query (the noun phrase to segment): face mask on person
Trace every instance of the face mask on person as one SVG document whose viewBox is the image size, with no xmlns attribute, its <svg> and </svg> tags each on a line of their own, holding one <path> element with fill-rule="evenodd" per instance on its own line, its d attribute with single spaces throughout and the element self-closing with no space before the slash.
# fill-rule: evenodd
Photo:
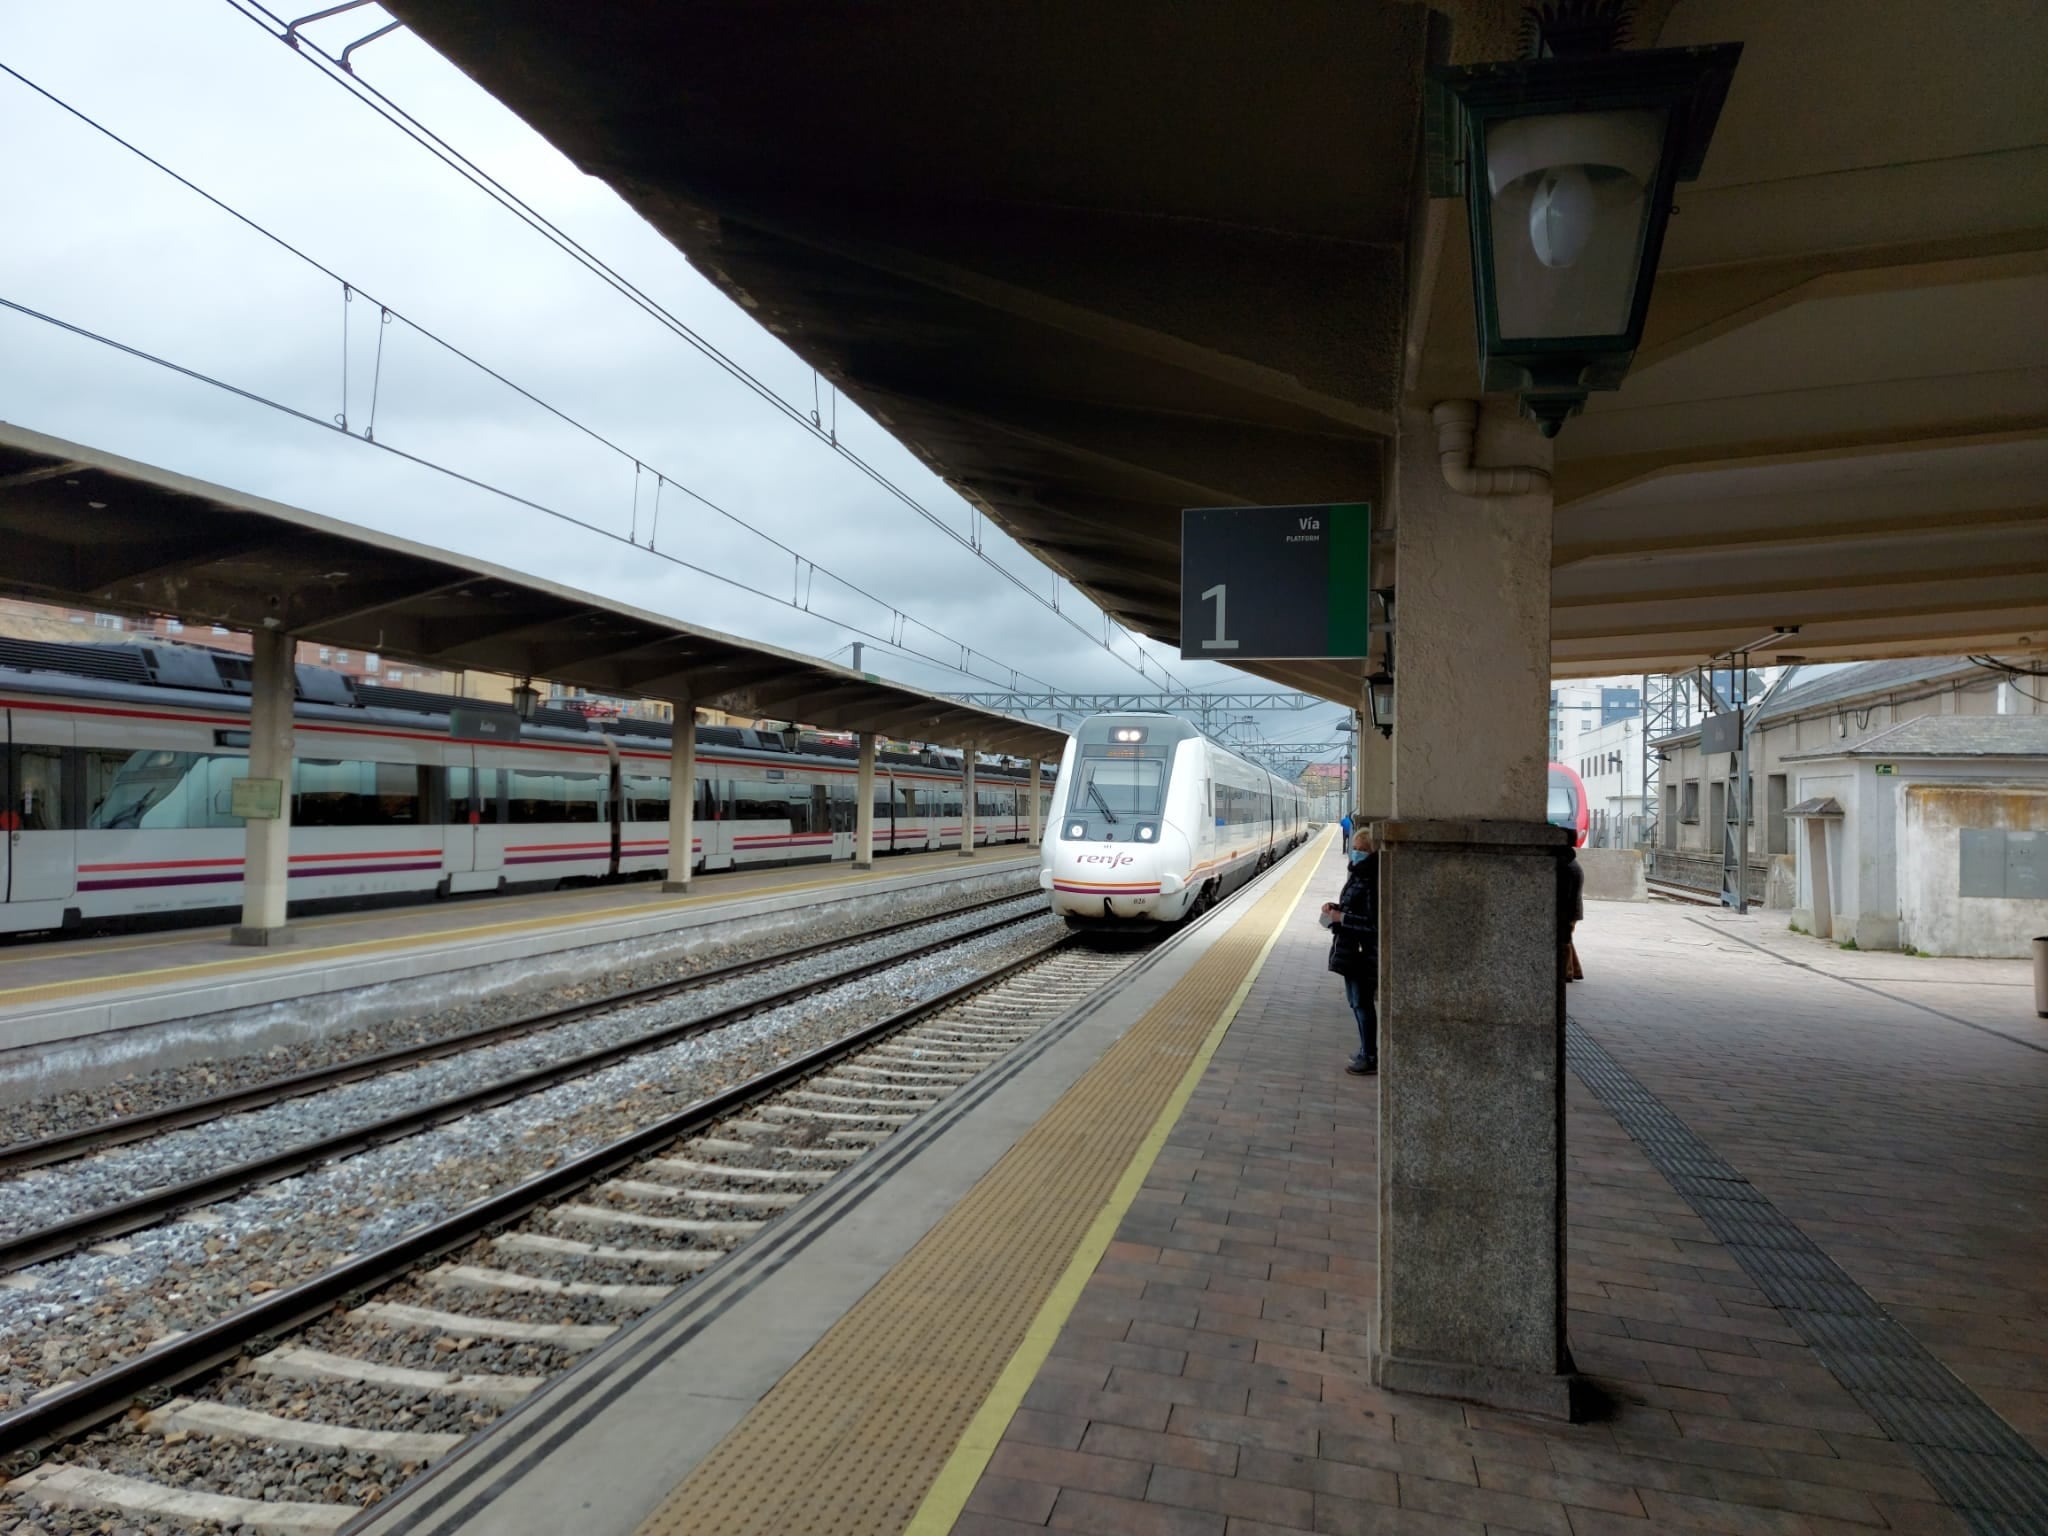
<svg viewBox="0 0 2048 1536">
<path fill-rule="evenodd" d="M 1349 854 L 1350 862 L 1355 865 L 1364 862 L 1369 856 L 1369 850 L 1352 849 Z"/>
</svg>

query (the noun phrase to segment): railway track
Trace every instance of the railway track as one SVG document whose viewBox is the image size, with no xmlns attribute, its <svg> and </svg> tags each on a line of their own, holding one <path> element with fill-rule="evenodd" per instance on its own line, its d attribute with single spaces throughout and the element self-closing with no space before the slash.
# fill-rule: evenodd
<svg viewBox="0 0 2048 1536">
<path fill-rule="evenodd" d="M 1650 878 L 1645 881 L 1648 899 L 1667 901 L 1679 904 L 1718 908 L 1722 905 L 1718 893 L 1668 880 Z"/>
<path fill-rule="evenodd" d="M 0 1241 L 0 1275 L 58 1257 L 429 1127 L 578 1078 L 663 1046 L 728 1027 L 744 1019 L 1036 917 L 1029 907 L 907 949 L 890 951 L 700 1015 L 646 1029 L 522 1072 L 506 1074 L 327 1135 L 298 1140 L 255 1158 L 229 1161 L 197 1177 L 170 1182 L 114 1204 L 96 1207 Z M 152 1122 L 156 1134 L 243 1113 L 368 1077 L 674 997 L 795 962 L 855 942 L 841 939 L 697 973 L 693 976 L 391 1052 L 350 1067 L 343 1065 L 110 1124 L 96 1147 L 79 1146 L 72 1156 L 134 1142 L 151 1134 L 131 1122 Z M 856 942 L 889 937 L 907 928 L 936 926 L 928 916 L 873 931 Z M 973 904 L 964 913 L 1030 902 L 1030 894 Z M 76 1147 L 87 1131 L 56 1139 Z"/>
<path fill-rule="evenodd" d="M 935 923 L 938 919 L 927 913 L 867 930 L 851 937 L 841 936 L 692 972 L 687 975 L 623 991 L 590 1002 L 487 1024 L 431 1040 L 393 1048 L 253 1085 L 119 1117 L 69 1131 L 0 1146 L 0 1175 L 52 1165 L 182 1128 L 197 1125 L 546 1030 L 622 1008 L 657 1001 L 823 953 Z M 949 916 L 966 915 L 1019 900 L 1027 892 L 999 895 L 962 906 Z"/>
<path fill-rule="evenodd" d="M 14 1501 L 61 1530 L 93 1531 L 109 1512 L 178 1529 L 203 1521 L 316 1536 L 339 1527 L 739 1245 L 772 1220 L 1136 962 L 1138 953 L 1095 954 L 1061 936 L 968 981 L 852 1030 L 435 1221 L 0 1415 L 0 1467 Z"/>
</svg>

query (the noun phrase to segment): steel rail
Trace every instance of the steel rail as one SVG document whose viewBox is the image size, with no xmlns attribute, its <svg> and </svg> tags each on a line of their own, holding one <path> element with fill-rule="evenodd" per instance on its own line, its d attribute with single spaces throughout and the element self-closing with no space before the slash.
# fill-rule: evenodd
<svg viewBox="0 0 2048 1536">
<path fill-rule="evenodd" d="M 690 1020 L 683 1021 L 329 1135 L 82 1214 L 0 1242 L 0 1274 L 71 1253 L 92 1242 L 122 1235 L 186 1211 L 375 1147 L 588 1074 L 609 1065 L 693 1036 L 710 1033 L 756 1014 L 1046 914 L 1033 909 L 785 988 Z"/>
<path fill-rule="evenodd" d="M 591 1183 L 869 1046 L 998 984 L 1074 941 L 1068 933 L 1035 951 L 789 1061 L 385 1245 L 143 1351 L 82 1380 L 40 1393 L 24 1406 L 0 1416 L 0 1472 L 16 1477 L 34 1465 L 42 1450 L 137 1405 L 159 1406 L 176 1386 L 243 1355 L 265 1351 L 282 1335 L 339 1306 L 356 1306 L 370 1292 L 568 1193 Z"/>
<path fill-rule="evenodd" d="M 247 1111 L 591 1017 L 621 1007 L 641 1004 L 827 951 L 1035 895 L 1029 890 L 972 902 L 949 913 L 908 918 L 853 935 L 810 943 L 760 958 L 742 960 L 616 993 L 606 998 L 479 1027 L 429 1041 L 394 1048 L 242 1088 L 116 1118 L 39 1139 L 0 1146 L 0 1174 L 47 1166 L 229 1115 Z"/>
</svg>

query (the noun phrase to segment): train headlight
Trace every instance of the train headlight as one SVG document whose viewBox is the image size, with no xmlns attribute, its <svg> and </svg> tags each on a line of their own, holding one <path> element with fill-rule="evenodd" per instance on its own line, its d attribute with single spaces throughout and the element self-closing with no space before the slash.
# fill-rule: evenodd
<svg viewBox="0 0 2048 1536">
<path fill-rule="evenodd" d="M 1086 827 L 1084 822 L 1074 822 L 1068 826 L 1068 836 L 1075 838 L 1083 838 L 1086 834 Z"/>
<path fill-rule="evenodd" d="M 1150 841 L 1154 839 L 1155 829 L 1149 825 L 1139 827 L 1137 834 L 1140 841 Z"/>
</svg>

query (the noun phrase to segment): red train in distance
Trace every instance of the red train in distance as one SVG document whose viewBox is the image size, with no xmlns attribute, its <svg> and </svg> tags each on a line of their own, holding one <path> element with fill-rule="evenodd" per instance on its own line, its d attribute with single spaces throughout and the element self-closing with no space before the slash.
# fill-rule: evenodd
<svg viewBox="0 0 2048 1536">
<path fill-rule="evenodd" d="M 1587 792 L 1581 778 L 1574 769 L 1563 763 L 1550 762 L 1548 768 L 1547 819 L 1553 825 L 1571 829 L 1574 833 L 1574 848 L 1584 848 L 1588 842 L 1590 816 Z"/>
</svg>

